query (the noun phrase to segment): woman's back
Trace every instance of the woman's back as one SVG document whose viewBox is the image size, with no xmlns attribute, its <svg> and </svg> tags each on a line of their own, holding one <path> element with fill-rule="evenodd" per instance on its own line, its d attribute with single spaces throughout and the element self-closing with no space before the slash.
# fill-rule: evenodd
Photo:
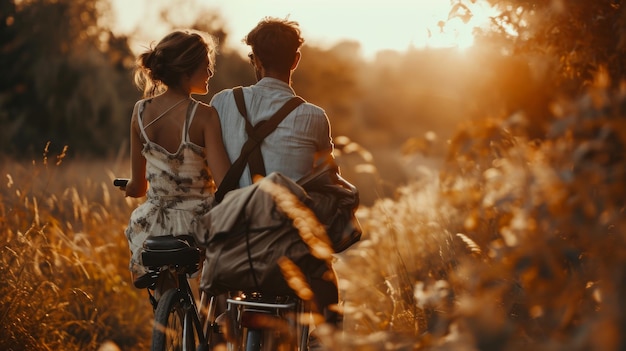
<svg viewBox="0 0 626 351">
<path fill-rule="evenodd" d="M 155 117 L 157 110 L 149 111 L 152 115 L 145 113 L 151 104 L 155 104 L 154 99 L 142 100 L 138 108 L 138 124 L 141 131 L 144 146 L 142 152 L 146 160 L 146 177 L 150 184 L 147 195 L 149 201 L 165 197 L 171 199 L 176 198 L 177 203 L 187 198 L 212 198 L 215 186 L 207 164 L 204 142 L 201 138 L 195 141 L 191 140 L 190 128 L 193 124 L 198 106 L 198 101 L 185 99 L 189 103 L 177 103 L 171 108 L 166 109 L 167 115 L 162 112 Z"/>
</svg>

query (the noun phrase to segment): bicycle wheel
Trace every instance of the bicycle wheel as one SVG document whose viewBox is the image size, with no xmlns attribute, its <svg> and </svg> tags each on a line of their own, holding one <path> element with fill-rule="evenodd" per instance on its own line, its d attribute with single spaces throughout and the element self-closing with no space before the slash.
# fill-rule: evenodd
<svg viewBox="0 0 626 351">
<path fill-rule="evenodd" d="M 194 340 L 185 340 L 184 334 L 185 318 L 187 318 L 184 294 L 180 291 L 176 289 L 170 289 L 163 294 L 158 303 L 155 313 L 152 341 L 152 351 L 175 351 L 182 350 L 184 342 L 193 344 Z"/>
</svg>

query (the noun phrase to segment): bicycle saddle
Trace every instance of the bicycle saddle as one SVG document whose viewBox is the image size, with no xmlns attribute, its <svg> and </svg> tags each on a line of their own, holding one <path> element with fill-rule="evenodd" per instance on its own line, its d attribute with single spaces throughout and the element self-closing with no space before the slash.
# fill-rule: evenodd
<svg viewBox="0 0 626 351">
<path fill-rule="evenodd" d="M 141 254 L 143 265 L 149 267 L 176 266 L 189 266 L 193 271 L 197 270 L 197 266 L 200 261 L 200 249 L 195 246 L 195 240 L 190 235 L 173 236 L 162 236 L 150 237 L 145 241 L 143 250 Z"/>
<path fill-rule="evenodd" d="M 163 236 L 152 236 L 147 238 L 144 244 L 144 249 L 151 250 L 177 250 L 186 248 L 196 246 L 194 238 L 190 235 L 180 235 L 176 236 L 170 235 Z"/>
</svg>

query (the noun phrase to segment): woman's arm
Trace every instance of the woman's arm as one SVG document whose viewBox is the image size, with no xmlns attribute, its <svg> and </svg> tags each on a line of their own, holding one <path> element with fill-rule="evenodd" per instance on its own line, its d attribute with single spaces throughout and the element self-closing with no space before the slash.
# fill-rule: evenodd
<svg viewBox="0 0 626 351">
<path fill-rule="evenodd" d="M 207 156 L 207 160 L 214 180 L 217 187 L 220 185 L 226 173 L 230 167 L 231 163 L 226 152 L 223 142 L 221 127 L 219 117 L 216 109 L 210 106 L 205 106 L 205 108 L 207 115 L 205 126 L 203 133 L 204 137 L 204 144 Z"/>
<path fill-rule="evenodd" d="M 126 187 L 126 196 L 138 198 L 145 196 L 147 190 L 148 184 L 145 176 L 146 172 L 146 160 L 142 154 L 143 144 L 141 140 L 137 114 L 138 104 L 136 104 L 132 114 L 130 130 L 131 162 L 131 177 Z"/>
</svg>

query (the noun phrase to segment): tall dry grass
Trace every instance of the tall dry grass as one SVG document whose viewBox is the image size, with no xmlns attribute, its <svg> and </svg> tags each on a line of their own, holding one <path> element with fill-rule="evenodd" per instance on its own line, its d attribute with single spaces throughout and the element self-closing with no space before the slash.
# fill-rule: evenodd
<svg viewBox="0 0 626 351">
<path fill-rule="evenodd" d="M 111 186 L 111 165 L 105 163 L 64 160 L 64 154 L 48 155 L 46 146 L 42 159 L 27 164 L 4 159 L 0 168 L 2 179 L 0 183 L 0 277 L 0 350 L 95 350 L 107 340 L 113 341 L 124 350 L 145 350 L 150 336 L 152 312 L 145 294 L 131 286 L 128 271 L 128 246 L 123 233 L 130 212 L 136 204 L 129 202 Z"/>
<path fill-rule="evenodd" d="M 357 211 L 365 232 L 361 243 L 333 258 L 342 297 L 339 308 L 344 314 L 344 332 L 319 329 L 321 338 L 333 350 L 595 350 L 626 351 L 626 221 L 624 217 L 626 189 L 626 91 L 609 93 L 600 78 L 587 94 L 574 101 L 555 101 L 551 114 L 540 127 L 548 132 L 543 140 L 530 140 L 524 135 L 529 118 L 521 112 L 504 118 L 475 121 L 461 129 L 450 143 L 448 159 L 439 172 L 424 173 L 420 179 L 398 189 L 395 199 L 382 199 Z M 0 272 L 4 278 L 0 288 L 0 349 L 94 350 L 105 340 L 112 340 L 124 350 L 145 349 L 149 340 L 151 311 L 145 295 L 129 286 L 127 244 L 122 232 L 136 203 L 127 201 L 109 185 L 112 177 L 105 163 L 63 164 L 50 163 L 20 164 L 3 161 L 0 208 L 2 239 Z"/>
</svg>

